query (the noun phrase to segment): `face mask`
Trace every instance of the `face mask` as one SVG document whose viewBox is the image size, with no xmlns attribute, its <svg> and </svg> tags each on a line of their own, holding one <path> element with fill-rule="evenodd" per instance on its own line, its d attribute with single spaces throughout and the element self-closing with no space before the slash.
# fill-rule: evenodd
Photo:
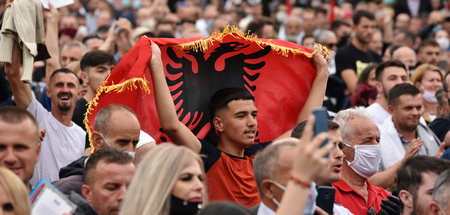
<svg viewBox="0 0 450 215">
<path fill-rule="evenodd" d="M 445 37 L 440 37 L 442 38 L 439 38 L 436 40 L 439 45 L 441 50 L 447 50 L 450 44 L 449 39 Z"/>
<path fill-rule="evenodd" d="M 276 13 L 276 20 L 280 23 L 284 23 L 286 21 L 287 17 L 288 17 L 286 12 L 284 11 L 280 11 Z"/>
<path fill-rule="evenodd" d="M 127 151 L 125 152 L 132 157 L 134 160 L 135 156 L 135 152 L 131 152 Z"/>
<path fill-rule="evenodd" d="M 408 66 L 408 69 L 410 76 L 412 75 L 415 69 L 415 66 Z"/>
<path fill-rule="evenodd" d="M 434 93 L 431 92 L 427 90 L 424 90 L 424 93 L 422 95 L 425 101 L 429 102 L 430 103 L 437 103 L 437 100 L 434 94 Z"/>
<path fill-rule="evenodd" d="M 321 1 L 315 0 L 316 1 L 313 0 L 311 3 L 311 7 L 313 8 L 317 8 L 323 3 Z"/>
<path fill-rule="evenodd" d="M 141 0 L 134 0 L 133 3 L 133 8 L 136 10 L 140 8 L 141 4 Z"/>
<path fill-rule="evenodd" d="M 308 201 L 306 206 L 303 212 L 304 215 L 310 215 L 314 214 L 315 210 L 316 203 L 315 201 L 317 194 L 317 193 L 316 189 L 314 189 L 310 188 L 310 193 L 308 196 Z M 271 182 L 272 183 L 284 191 L 286 191 L 286 187 L 285 187 L 278 183 L 272 180 L 270 180 Z M 278 207 L 280 206 L 280 202 L 279 202 L 274 198 L 272 198 L 272 200 L 277 206 Z M 312 187 L 314 187 L 313 185 Z"/>
<path fill-rule="evenodd" d="M 103 135 L 103 134 L 100 133 L 100 135 L 104 141 L 106 147 L 111 147 L 107 140 Z"/>
<path fill-rule="evenodd" d="M 171 195 L 170 210 L 170 215 L 195 215 L 200 210 L 202 206 L 202 202 L 189 202 L 189 201 L 178 198 L 173 195 Z"/>
<path fill-rule="evenodd" d="M 395 0 L 383 0 L 383 4 L 388 5 L 393 5 L 394 1 Z"/>
<path fill-rule="evenodd" d="M 131 3 L 130 0 L 122 0 L 121 3 L 123 8 L 129 8 Z"/>
<path fill-rule="evenodd" d="M 272 183 L 284 191 L 286 191 L 286 187 L 285 187 L 278 183 L 272 180 L 270 180 L 271 182 Z M 274 198 L 272 196 L 272 200 L 277 206 L 278 207 L 280 206 L 280 202 L 279 202 Z"/>
<path fill-rule="evenodd" d="M 379 165 L 381 161 L 380 149 L 379 145 L 360 145 L 352 146 L 344 143 L 347 147 L 354 148 L 355 150 L 354 161 L 350 162 L 346 160 L 348 165 L 357 173 L 361 176 L 365 178 L 369 178 L 374 175 L 378 171 Z"/>
</svg>

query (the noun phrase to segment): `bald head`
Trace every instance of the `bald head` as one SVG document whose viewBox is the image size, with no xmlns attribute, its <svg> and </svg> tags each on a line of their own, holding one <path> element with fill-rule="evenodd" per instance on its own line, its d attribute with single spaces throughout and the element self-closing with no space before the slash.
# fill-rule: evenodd
<svg viewBox="0 0 450 215">
<path fill-rule="evenodd" d="M 394 51 L 393 54 L 393 59 L 398 60 L 402 62 L 408 68 L 415 66 L 417 62 L 417 57 L 415 51 L 411 48 L 407 46 L 402 46 Z"/>
<path fill-rule="evenodd" d="M 125 106 L 118 104 L 112 104 L 100 110 L 95 119 L 95 132 L 93 133 L 92 140 L 96 148 L 102 148 L 106 145 L 113 147 L 120 148 L 126 151 L 135 151 L 137 143 L 138 143 L 140 134 L 140 124 L 136 116 L 132 110 Z"/>
</svg>

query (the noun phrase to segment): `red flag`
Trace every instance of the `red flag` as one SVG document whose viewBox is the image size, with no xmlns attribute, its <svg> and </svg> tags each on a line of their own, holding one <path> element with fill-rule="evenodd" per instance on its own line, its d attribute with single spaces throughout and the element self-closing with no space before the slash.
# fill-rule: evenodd
<svg viewBox="0 0 450 215">
<path fill-rule="evenodd" d="M 334 13 L 335 5 L 335 0 L 330 0 L 330 6 L 329 25 L 331 30 L 331 26 L 335 19 L 335 11 Z"/>
<path fill-rule="evenodd" d="M 255 104 L 258 109 L 258 134 L 257 141 L 270 141 L 277 137 L 294 126 L 298 115 L 306 100 L 316 73 L 310 59 L 313 55 L 312 51 L 300 45 L 280 40 L 266 40 L 244 35 L 235 27 L 227 27 L 224 32 L 204 39 L 182 39 L 150 38 L 142 37 L 139 41 L 122 59 L 116 66 L 98 90 L 94 99 L 90 102 L 85 121 L 89 135 L 94 129 L 94 120 L 97 113 L 101 108 L 113 103 L 119 103 L 127 106 L 134 110 L 141 124 L 141 129 L 151 135 L 157 142 L 168 141 L 167 137 L 161 130 L 156 110 L 151 78 L 148 66 L 151 56 L 151 40 L 160 46 L 167 81 L 175 104 L 180 121 L 187 125 L 199 138 L 205 138 L 213 142 L 216 137 L 210 122 L 210 116 L 208 108 L 210 97 L 216 90 L 227 87 L 238 87 L 245 88 L 254 95 L 256 99 Z"/>
</svg>

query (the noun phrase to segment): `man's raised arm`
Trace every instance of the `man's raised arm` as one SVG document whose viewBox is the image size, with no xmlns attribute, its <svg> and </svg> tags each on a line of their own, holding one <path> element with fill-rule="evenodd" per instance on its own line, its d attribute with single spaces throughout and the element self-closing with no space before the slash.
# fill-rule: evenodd
<svg viewBox="0 0 450 215">
<path fill-rule="evenodd" d="M 21 51 L 17 42 L 14 42 L 12 53 L 12 59 L 11 64 L 5 63 L 5 72 L 8 78 L 17 107 L 24 109 L 26 109 L 30 103 L 32 99 L 32 93 L 29 84 L 23 83 L 21 80 L 22 73 L 21 70 Z"/>
<path fill-rule="evenodd" d="M 198 153 L 200 152 L 201 148 L 201 144 L 197 137 L 192 133 L 190 129 L 186 127 L 183 123 L 179 121 L 173 101 L 165 78 L 163 66 L 161 58 L 161 52 L 159 48 L 153 41 L 151 46 L 152 52 L 152 57 L 149 66 L 153 82 L 157 112 L 159 119 L 161 125 L 163 130 L 175 144 L 183 145 L 189 148 Z"/>
</svg>

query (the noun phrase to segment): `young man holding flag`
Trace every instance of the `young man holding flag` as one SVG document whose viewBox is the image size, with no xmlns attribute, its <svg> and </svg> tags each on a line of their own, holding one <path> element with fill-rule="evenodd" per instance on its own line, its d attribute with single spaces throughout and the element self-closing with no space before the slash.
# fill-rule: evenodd
<svg viewBox="0 0 450 215">
<path fill-rule="evenodd" d="M 153 42 L 151 46 L 152 54 L 150 69 L 153 82 L 157 112 L 163 130 L 175 144 L 184 145 L 199 153 L 207 155 L 204 159 L 210 201 L 225 200 L 237 202 L 249 207 L 254 206 L 260 202 L 256 184 L 254 180 L 252 166 L 254 156 L 257 151 L 270 143 L 254 144 L 258 126 L 257 117 L 257 109 L 254 102 L 254 97 L 246 90 L 239 88 L 227 88 L 220 90 L 214 94 L 211 100 L 212 123 L 218 136 L 218 143 L 211 143 L 198 139 L 178 118 L 174 104 L 165 78 L 160 48 Z M 316 77 L 312 85 L 310 93 L 303 108 L 298 117 L 297 122 L 305 121 L 313 108 L 322 106 L 328 75 L 328 69 L 326 61 L 322 56 L 321 49 L 312 58 L 312 63 L 317 71 Z M 279 137 L 290 136 L 290 130 Z"/>
</svg>

